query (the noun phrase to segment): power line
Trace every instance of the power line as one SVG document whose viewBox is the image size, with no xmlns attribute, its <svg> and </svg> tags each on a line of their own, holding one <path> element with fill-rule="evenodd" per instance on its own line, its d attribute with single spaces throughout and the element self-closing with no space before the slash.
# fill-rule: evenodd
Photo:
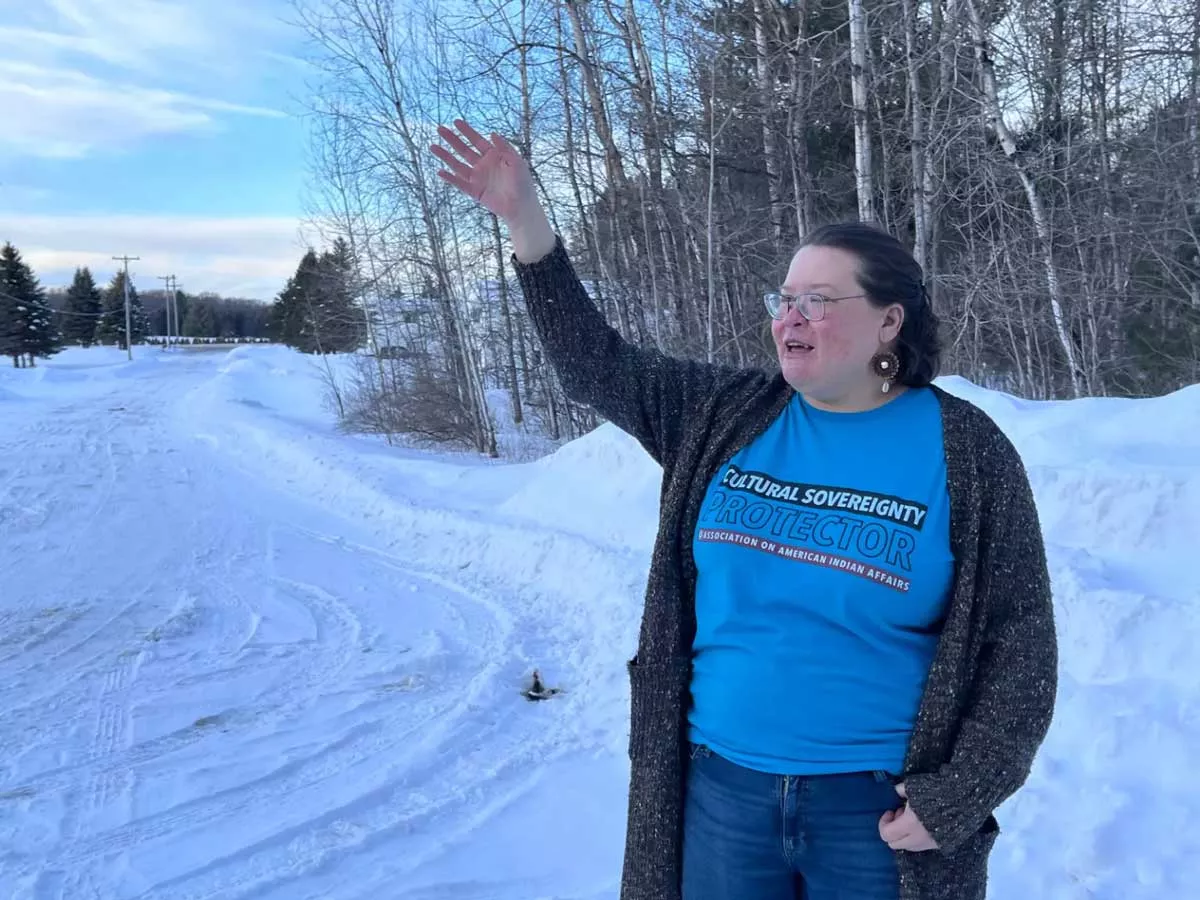
<svg viewBox="0 0 1200 900">
<path fill-rule="evenodd" d="M 49 306 L 48 309 L 51 313 L 59 315 L 99 319 L 104 316 L 104 312 L 96 313 L 91 313 L 74 311 L 63 309 L 57 309 Z"/>
</svg>

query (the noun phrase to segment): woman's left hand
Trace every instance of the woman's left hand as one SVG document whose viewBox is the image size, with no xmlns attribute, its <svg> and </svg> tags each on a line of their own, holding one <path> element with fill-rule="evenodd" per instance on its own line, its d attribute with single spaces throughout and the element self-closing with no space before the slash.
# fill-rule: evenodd
<svg viewBox="0 0 1200 900">
<path fill-rule="evenodd" d="M 900 810 L 890 810 L 884 813 L 879 824 L 879 832 L 882 839 L 894 850 L 918 852 L 938 849 L 938 845 L 914 813 L 906 801 Z M 902 783 L 896 786 L 896 790 L 900 797 L 907 801 L 906 786 Z"/>
</svg>

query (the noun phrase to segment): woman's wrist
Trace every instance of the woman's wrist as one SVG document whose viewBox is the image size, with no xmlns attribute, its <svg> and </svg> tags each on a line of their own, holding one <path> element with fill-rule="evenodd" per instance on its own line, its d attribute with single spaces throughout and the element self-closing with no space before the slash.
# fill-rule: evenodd
<svg viewBox="0 0 1200 900">
<path fill-rule="evenodd" d="M 525 264 L 535 263 L 550 253 L 556 245 L 557 237 L 540 205 L 528 215 L 508 224 L 514 254 L 519 261 Z"/>
</svg>

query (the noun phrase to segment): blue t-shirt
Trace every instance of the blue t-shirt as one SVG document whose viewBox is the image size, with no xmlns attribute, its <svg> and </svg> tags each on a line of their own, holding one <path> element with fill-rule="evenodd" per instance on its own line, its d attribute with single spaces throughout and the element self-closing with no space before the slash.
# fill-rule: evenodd
<svg viewBox="0 0 1200 900">
<path fill-rule="evenodd" d="M 929 389 L 910 389 L 880 408 L 860 413 L 834 413 L 813 407 L 797 394 L 767 431 L 729 460 L 710 484 L 693 539 L 698 572 L 690 737 L 743 766 L 777 774 L 808 775 L 877 770 L 899 773 L 935 650 L 954 571 L 949 538 L 949 505 L 939 401 Z"/>
</svg>

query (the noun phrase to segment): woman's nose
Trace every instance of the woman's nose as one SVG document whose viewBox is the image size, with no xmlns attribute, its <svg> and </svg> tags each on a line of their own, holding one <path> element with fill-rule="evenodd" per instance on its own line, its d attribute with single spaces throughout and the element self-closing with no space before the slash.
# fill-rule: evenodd
<svg viewBox="0 0 1200 900">
<path fill-rule="evenodd" d="M 782 321 L 785 325 L 792 326 L 803 325 L 807 326 L 809 323 L 808 319 L 800 312 L 798 301 L 785 301 L 784 314 Z"/>
</svg>

